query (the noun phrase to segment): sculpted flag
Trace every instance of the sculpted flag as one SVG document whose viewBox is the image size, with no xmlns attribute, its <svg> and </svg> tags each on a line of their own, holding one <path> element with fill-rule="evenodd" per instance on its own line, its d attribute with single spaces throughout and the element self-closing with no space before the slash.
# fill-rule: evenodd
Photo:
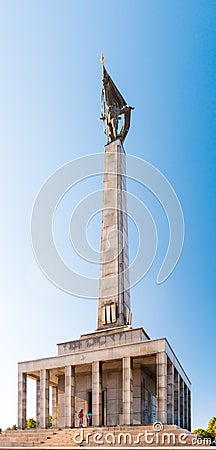
<svg viewBox="0 0 216 450">
<path fill-rule="evenodd" d="M 126 101 L 125 100 L 114 83 L 112 79 L 108 73 L 104 65 L 102 67 L 102 86 L 103 91 L 105 94 L 105 101 L 107 105 L 107 106 L 116 104 L 120 109 L 127 105 Z"/>
<path fill-rule="evenodd" d="M 104 65 L 104 58 L 102 58 L 102 85 L 101 118 L 104 122 L 105 133 L 107 137 L 107 142 L 109 143 L 117 139 L 120 139 L 122 143 L 123 143 L 128 132 L 130 125 L 130 120 L 131 110 L 135 108 L 128 105 L 116 86 L 112 79 L 108 73 Z M 122 126 L 119 131 L 119 123 L 122 115 L 124 117 L 124 121 Z"/>
</svg>

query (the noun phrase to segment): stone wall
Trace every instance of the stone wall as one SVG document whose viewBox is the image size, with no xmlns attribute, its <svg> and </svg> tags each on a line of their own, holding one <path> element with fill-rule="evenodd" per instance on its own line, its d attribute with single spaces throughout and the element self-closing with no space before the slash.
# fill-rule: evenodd
<svg viewBox="0 0 216 450">
<path fill-rule="evenodd" d="M 133 329 L 130 327 L 122 327 L 122 329 L 112 330 L 111 331 L 90 333 L 86 335 L 81 336 L 79 340 L 76 340 L 58 344 L 58 356 L 62 355 L 77 352 L 86 350 L 90 350 L 115 346 L 119 346 L 123 344 L 135 342 L 139 342 L 150 339 L 146 332 L 144 331 L 142 327 Z"/>
</svg>

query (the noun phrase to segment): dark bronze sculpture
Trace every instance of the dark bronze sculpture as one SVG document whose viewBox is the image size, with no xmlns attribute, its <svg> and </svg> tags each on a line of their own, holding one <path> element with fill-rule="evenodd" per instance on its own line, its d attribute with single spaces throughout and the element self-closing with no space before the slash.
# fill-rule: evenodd
<svg viewBox="0 0 216 450">
<path fill-rule="evenodd" d="M 102 66 L 102 94 L 101 115 L 100 119 L 104 122 L 105 133 L 107 138 L 107 142 L 109 143 L 119 138 L 123 144 L 130 127 L 130 122 L 131 110 L 135 108 L 132 107 L 127 105 L 127 104 L 111 78 L 108 73 L 104 65 L 104 59 L 103 54 L 101 58 Z M 121 120 L 121 116 L 123 116 L 124 121 L 120 131 L 118 131 L 119 125 L 119 121 Z"/>
</svg>

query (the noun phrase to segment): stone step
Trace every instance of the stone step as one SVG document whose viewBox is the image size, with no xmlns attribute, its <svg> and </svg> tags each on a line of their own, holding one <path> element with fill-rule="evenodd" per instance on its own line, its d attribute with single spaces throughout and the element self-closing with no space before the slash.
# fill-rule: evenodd
<svg viewBox="0 0 216 450">
<path fill-rule="evenodd" d="M 201 445 L 191 441 L 197 437 L 191 434 L 186 430 L 179 428 L 174 425 L 164 426 L 162 431 L 157 432 L 153 429 L 152 425 L 144 426 L 139 425 L 135 426 L 96 427 L 65 429 L 49 429 L 43 430 L 41 429 L 5 431 L 0 437 L 0 448 L 11 447 L 26 447 L 30 448 L 35 447 L 72 447 L 76 446 L 93 447 L 99 447 L 104 446 L 112 448 L 113 446 L 130 447 L 172 446 Z M 184 434 L 184 440 L 182 437 Z"/>
</svg>

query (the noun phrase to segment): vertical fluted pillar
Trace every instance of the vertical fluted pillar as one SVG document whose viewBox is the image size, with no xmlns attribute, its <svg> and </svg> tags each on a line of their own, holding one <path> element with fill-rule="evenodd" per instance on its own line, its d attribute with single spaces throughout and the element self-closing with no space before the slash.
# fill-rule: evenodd
<svg viewBox="0 0 216 450">
<path fill-rule="evenodd" d="M 36 380 L 36 426 L 37 428 L 40 427 L 40 379 Z"/>
<path fill-rule="evenodd" d="M 185 426 L 185 417 L 184 412 L 185 414 L 184 401 L 184 382 L 182 378 L 180 378 L 180 425 L 183 429 Z"/>
<path fill-rule="evenodd" d="M 18 376 L 18 428 L 21 429 L 25 429 L 26 427 L 26 421 L 27 393 L 27 377 L 26 373 L 19 371 Z"/>
<path fill-rule="evenodd" d="M 171 361 L 168 362 L 167 373 L 167 424 L 172 425 L 170 424 L 174 424 L 174 367 Z"/>
<path fill-rule="evenodd" d="M 188 431 L 188 388 L 186 384 L 184 386 L 184 426 Z"/>
<path fill-rule="evenodd" d="M 191 392 L 188 388 L 188 430 L 191 431 Z"/>
<path fill-rule="evenodd" d="M 40 428 L 48 428 L 49 426 L 49 370 L 45 369 L 41 369 L 40 372 Z"/>
<path fill-rule="evenodd" d="M 123 425 L 132 425 L 133 423 L 133 381 L 132 366 L 132 362 L 131 357 L 124 357 L 122 360 L 123 383 L 122 387 L 123 389 L 122 395 L 123 409 Z"/>
<path fill-rule="evenodd" d="M 97 361 L 93 361 L 92 366 L 92 425 L 95 426 L 99 426 L 101 425 L 102 417 L 102 369 L 101 362 Z"/>
<path fill-rule="evenodd" d="M 157 420 L 164 424 L 167 424 L 167 356 L 166 352 L 161 352 L 157 354 Z"/>
<path fill-rule="evenodd" d="M 58 387 L 56 386 L 52 386 L 52 426 L 53 428 L 57 428 L 58 426 Z"/>
<path fill-rule="evenodd" d="M 70 428 L 74 426 L 75 406 L 75 369 L 74 367 L 70 365 L 65 367 L 65 404 L 66 428 Z"/>
<path fill-rule="evenodd" d="M 175 425 L 180 426 L 180 376 L 176 369 L 174 373 L 174 421 Z"/>
</svg>

